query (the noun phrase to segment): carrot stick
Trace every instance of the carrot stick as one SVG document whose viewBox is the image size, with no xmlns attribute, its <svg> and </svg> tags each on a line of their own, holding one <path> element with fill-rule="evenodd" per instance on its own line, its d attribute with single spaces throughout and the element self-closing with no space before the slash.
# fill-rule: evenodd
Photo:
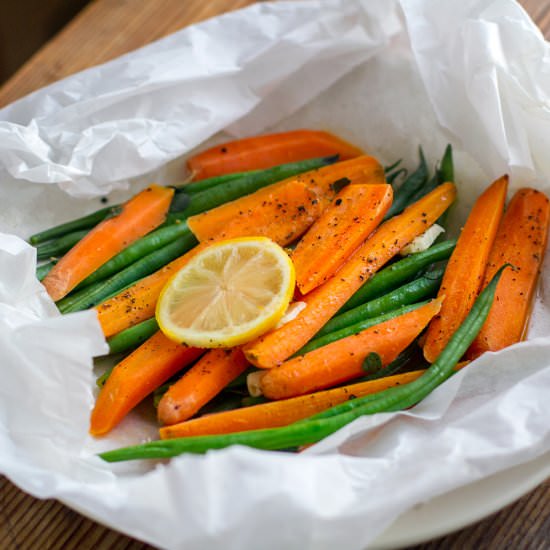
<svg viewBox="0 0 550 550">
<path fill-rule="evenodd" d="M 212 350 L 205 355 L 189 370 L 185 373 L 181 379 L 171 386 L 159 402 L 157 411 L 159 420 L 162 424 L 170 425 L 186 420 L 194 415 L 206 404 L 219 393 L 233 380 L 247 368 L 248 364 L 242 352 L 238 347 L 231 350 L 218 349 Z"/>
<path fill-rule="evenodd" d="M 425 370 L 420 370 L 369 381 L 318 392 L 306 395 L 204 416 L 184 422 L 160 428 L 160 438 L 165 439 L 197 435 L 220 434 L 283 426 L 308 417 L 323 411 L 333 406 L 351 399 L 378 392 L 393 386 L 404 384 L 414 380 L 423 374 Z"/>
<path fill-rule="evenodd" d="M 159 226 L 165 219 L 174 193 L 173 189 L 152 185 L 123 204 L 121 213 L 100 223 L 70 250 L 63 256 L 42 281 L 52 299 L 57 302 L 67 294 L 89 275 L 127 246 Z"/>
<path fill-rule="evenodd" d="M 338 190 L 334 184 L 341 181 L 352 183 L 385 183 L 384 169 L 377 160 L 368 156 L 362 156 L 344 162 L 340 162 L 295 176 L 263 188 L 249 195 L 222 205 L 203 213 L 187 218 L 188 226 L 200 242 L 217 236 L 230 224 L 239 219 L 243 222 L 247 222 L 251 229 L 256 225 L 258 231 L 262 223 L 271 218 L 284 219 L 289 226 L 289 236 L 285 241 L 290 242 L 299 236 L 290 223 L 296 218 L 303 219 L 306 211 L 314 207 L 312 215 L 308 217 L 310 225 L 328 205 Z"/>
<path fill-rule="evenodd" d="M 201 243 L 190 251 L 165 266 L 151 275 L 142 279 L 129 288 L 112 297 L 96 307 L 98 319 L 106 339 L 155 315 L 156 303 L 162 289 L 170 278 L 201 250 L 210 243 Z"/>
<path fill-rule="evenodd" d="M 111 430 L 141 401 L 180 370 L 198 358 L 205 350 L 189 347 L 183 344 L 178 344 L 169 340 L 159 331 L 118 364 L 114 368 L 100 392 L 91 415 L 90 433 L 97 436 L 106 434 Z"/>
<path fill-rule="evenodd" d="M 508 182 L 508 176 L 503 176 L 491 184 L 477 199 L 468 217 L 446 268 L 438 295 L 446 297 L 440 313 L 429 325 L 423 350 L 425 358 L 430 362 L 434 361 L 470 311 L 481 288 L 489 254 L 494 241 L 504 208 Z"/>
<path fill-rule="evenodd" d="M 358 184 L 347 186 L 338 194 L 330 205 L 299 242 L 292 255 L 292 259 L 295 267 L 297 285 L 302 294 L 306 294 L 324 282 L 336 272 L 379 224 L 392 203 L 392 187 L 386 184 Z"/>
<path fill-rule="evenodd" d="M 420 308 L 364 330 L 356 334 L 337 341 L 290 360 L 277 367 L 266 371 L 259 381 L 262 394 L 270 399 L 283 399 L 312 392 L 342 383 L 365 374 L 364 363 L 367 356 L 374 353 L 382 366 L 389 364 L 415 339 L 432 318 L 440 310 L 442 299 L 434 299 Z"/>
<path fill-rule="evenodd" d="M 256 366 L 263 368 L 270 368 L 280 364 L 307 343 L 356 291 L 370 277 L 405 246 L 432 225 L 454 200 L 456 193 L 455 187 L 451 182 L 441 185 L 399 214 L 381 225 L 349 259 L 339 271 L 325 283 L 302 298 L 307 307 L 293 320 L 253 341 L 243 347 L 247 359 Z"/>
<path fill-rule="evenodd" d="M 544 194 L 533 189 L 524 188 L 519 190 L 511 200 L 500 225 L 488 261 L 483 287 L 487 285 L 489 281 L 502 264 L 510 263 L 516 270 L 505 270 L 498 284 L 494 301 L 486 321 L 467 353 L 468 358 L 473 359 L 487 351 L 497 351 L 518 342 L 524 337 L 535 292 L 538 277 L 545 254 L 550 218 L 550 202 Z"/>
<path fill-rule="evenodd" d="M 280 164 L 336 154 L 343 160 L 362 155 L 362 151 L 356 147 L 327 132 L 307 130 L 297 130 L 287 132 L 247 138 L 238 140 L 215 146 L 194 156 L 188 160 L 187 165 L 196 180 L 236 172 L 267 168 Z"/>
<path fill-rule="evenodd" d="M 347 176 L 351 182 L 360 181 L 378 181 L 384 178 L 383 169 L 377 161 L 371 157 L 360 158 L 338 163 L 302 174 L 264 188 L 250 195 L 232 202 L 207 212 L 218 220 L 224 218 L 213 230 L 208 221 L 208 231 L 201 235 L 205 241 L 211 241 L 245 236 L 262 235 L 271 238 L 280 244 L 285 245 L 309 227 L 321 213 L 321 208 L 327 205 L 336 192 L 333 183 Z M 203 242 L 193 250 L 105 302 L 97 307 L 98 318 L 107 338 L 154 315 L 156 303 L 161 290 L 172 275 L 181 268 L 200 250 L 209 243 Z M 289 216 L 287 210 L 293 202 L 292 195 L 295 191 L 298 197 L 310 197 L 309 188 L 317 190 L 311 201 L 296 201 L 292 208 L 293 214 Z M 286 207 L 278 208 L 279 200 L 283 195 L 289 198 L 285 201 Z M 186 220 L 191 228 L 192 219 L 205 219 L 202 214 Z M 256 217 L 249 214 L 250 208 L 257 212 Z M 219 208 L 225 209 L 221 215 Z"/>
</svg>

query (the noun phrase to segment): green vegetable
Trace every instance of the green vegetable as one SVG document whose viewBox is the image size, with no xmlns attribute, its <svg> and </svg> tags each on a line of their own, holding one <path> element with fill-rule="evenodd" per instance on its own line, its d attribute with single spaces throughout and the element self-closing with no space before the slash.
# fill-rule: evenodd
<svg viewBox="0 0 550 550">
<path fill-rule="evenodd" d="M 117 273 L 138 260 L 180 238 L 187 240 L 194 239 L 193 235 L 185 222 L 172 217 L 171 223 L 153 231 L 135 242 L 117 254 L 79 284 L 76 290 L 79 290 L 99 281 L 101 281 Z"/>
<path fill-rule="evenodd" d="M 401 163 L 403 159 L 399 159 L 392 164 L 388 166 L 384 167 L 384 170 L 385 174 L 388 174 L 395 170 Z"/>
<path fill-rule="evenodd" d="M 363 363 L 362 367 L 364 371 L 368 374 L 373 374 L 377 373 L 382 369 L 383 365 L 382 360 L 379 354 L 375 352 L 370 352 L 366 357 Z"/>
<path fill-rule="evenodd" d="M 404 282 L 409 280 L 415 276 L 421 270 L 432 263 L 448 259 L 456 245 L 456 240 L 448 240 L 437 244 L 424 251 L 410 255 L 394 263 L 375 274 L 372 278 L 366 281 L 362 286 L 337 313 L 340 314 L 356 307 L 368 301 L 383 295 Z"/>
<path fill-rule="evenodd" d="M 43 260 L 62 255 L 70 249 L 86 235 L 89 231 L 89 229 L 85 229 L 79 230 L 67 234 L 55 240 L 37 245 L 37 256 L 38 260 Z"/>
<path fill-rule="evenodd" d="M 404 305 L 408 305 L 418 301 L 423 300 L 435 294 L 439 288 L 442 277 L 445 269 L 439 268 L 416 279 L 384 295 L 356 307 L 332 318 L 315 336 L 316 338 L 352 325 L 366 318 L 370 318 L 393 310 Z"/>
<path fill-rule="evenodd" d="M 337 160 L 337 156 L 318 158 L 280 165 L 275 167 L 257 172 L 250 173 L 240 178 L 227 181 L 223 186 L 209 188 L 192 194 L 189 206 L 179 213 L 183 215 L 190 216 L 200 213 L 254 192 L 261 188 L 276 182 L 307 171 L 320 168 L 333 163 Z"/>
<path fill-rule="evenodd" d="M 57 262 L 58 261 L 56 258 L 52 258 L 49 262 L 43 264 L 37 267 L 36 272 L 37 279 L 41 282 Z"/>
<path fill-rule="evenodd" d="M 391 185 L 393 185 L 396 179 L 401 176 L 406 177 L 408 172 L 406 169 L 402 168 L 403 169 L 396 170 L 395 172 L 386 175 L 386 182 Z"/>
<path fill-rule="evenodd" d="M 453 374 L 454 368 L 477 334 L 486 319 L 493 301 L 496 286 L 502 272 L 502 268 L 478 297 L 470 313 L 451 339 L 438 358 L 424 374 L 415 381 L 343 403 L 307 419 L 281 428 L 274 428 L 219 435 L 197 436 L 152 442 L 144 444 L 106 452 L 99 455 L 103 460 L 110 462 L 149 458 L 169 458 L 186 452 L 195 453 L 203 453 L 212 449 L 220 449 L 236 444 L 269 450 L 281 449 L 314 443 L 329 435 L 362 415 L 401 410 L 414 405 L 424 398 L 434 389 Z"/>
<path fill-rule="evenodd" d="M 365 318 L 353 324 L 315 338 L 309 342 L 293 355 L 293 357 L 302 355 L 340 339 L 353 335 L 375 325 L 379 324 L 414 310 L 428 302 L 425 301 L 409 305 L 403 306 L 399 308 L 371 318 Z"/>
<path fill-rule="evenodd" d="M 29 242 L 34 245 L 59 237 L 77 230 L 90 229 L 105 219 L 119 213 L 120 211 L 120 205 L 115 205 L 103 208 L 97 211 L 85 216 L 65 223 L 35 234 L 29 238 Z"/>
<path fill-rule="evenodd" d="M 420 162 L 418 167 L 402 184 L 395 192 L 392 204 L 384 218 L 384 221 L 400 213 L 410 204 L 416 201 L 412 199 L 412 198 L 419 189 L 424 186 L 428 177 L 428 167 L 421 147 L 419 151 Z"/>
<path fill-rule="evenodd" d="M 173 260 L 177 258 L 195 246 L 197 242 L 193 234 L 188 234 L 143 257 L 116 274 L 105 280 L 89 286 L 68 296 L 57 302 L 58 309 L 63 313 L 79 311 L 93 307 L 100 303 L 113 294 L 140 279 L 154 272 Z"/>
<path fill-rule="evenodd" d="M 135 349 L 151 336 L 158 331 L 158 324 L 155 318 L 153 317 L 127 329 L 126 329 L 111 337 L 107 341 L 109 348 L 109 353 L 114 354 L 121 353 Z"/>
<path fill-rule="evenodd" d="M 217 176 L 197 181 L 193 181 L 176 187 L 176 193 L 180 193 L 183 192 L 188 194 L 192 194 L 206 190 L 228 182 L 233 180 L 238 179 L 263 172 L 263 170 L 254 170 L 245 172 L 226 174 Z"/>
<path fill-rule="evenodd" d="M 440 166 L 437 171 L 437 175 L 438 179 L 441 183 L 448 182 L 455 182 L 454 173 L 454 167 L 452 147 L 449 143 L 445 150 Z"/>
</svg>

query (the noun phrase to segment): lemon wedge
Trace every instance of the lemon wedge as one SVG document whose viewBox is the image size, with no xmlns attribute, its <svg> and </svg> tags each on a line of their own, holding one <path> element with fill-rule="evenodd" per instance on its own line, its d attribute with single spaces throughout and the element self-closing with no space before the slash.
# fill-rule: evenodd
<svg viewBox="0 0 550 550">
<path fill-rule="evenodd" d="M 231 347 L 248 342 L 275 327 L 285 312 L 293 295 L 295 284 L 294 266 L 287 253 L 277 244 L 265 237 L 244 237 L 215 243 L 201 251 L 170 279 L 160 294 L 156 310 L 156 316 L 160 329 L 171 340 L 202 348 Z"/>
</svg>

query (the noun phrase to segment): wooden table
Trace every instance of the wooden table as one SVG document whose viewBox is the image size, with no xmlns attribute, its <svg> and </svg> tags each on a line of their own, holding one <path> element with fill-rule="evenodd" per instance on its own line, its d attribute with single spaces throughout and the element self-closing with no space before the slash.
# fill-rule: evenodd
<svg viewBox="0 0 550 550">
<path fill-rule="evenodd" d="M 40 87 L 90 66 L 104 62 L 200 20 L 250 4 L 254 0 L 95 0 L 15 74 L 0 90 L 0 107 L 5 105 Z M 0 477 L 0 550 L 30 549 L 145 549 L 151 547 L 108 529 L 91 521 L 53 500 L 40 501 L 22 492 L 4 477 Z M 550 480 L 518 501 L 486 519 L 458 532 L 414 548 L 419 549 L 541 549 L 550 548 Z M 550 37 L 550 0 L 522 0 L 523 4 L 548 37 Z"/>
</svg>

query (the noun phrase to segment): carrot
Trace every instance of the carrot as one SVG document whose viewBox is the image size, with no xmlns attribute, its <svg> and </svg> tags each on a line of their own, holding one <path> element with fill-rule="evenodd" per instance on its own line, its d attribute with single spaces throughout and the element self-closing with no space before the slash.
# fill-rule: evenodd
<svg viewBox="0 0 550 550">
<path fill-rule="evenodd" d="M 114 428 L 137 404 L 181 369 L 195 360 L 205 351 L 182 344 L 178 344 L 169 340 L 159 331 L 127 357 L 115 366 L 99 394 L 91 416 L 90 433 L 97 436 L 104 435 Z"/>
<path fill-rule="evenodd" d="M 395 359 L 406 347 L 410 345 L 441 307 L 442 299 L 435 299 L 419 308 L 364 330 L 356 334 L 336 341 L 298 357 L 291 359 L 279 366 L 266 371 L 258 380 L 262 394 L 270 399 L 283 399 L 312 392 L 342 383 L 365 374 L 364 365 L 368 355 L 375 354 L 375 360 L 384 367 Z"/>
<path fill-rule="evenodd" d="M 162 289 L 170 278 L 201 250 L 210 244 L 203 242 L 182 256 L 171 262 L 151 275 L 142 279 L 130 287 L 104 302 L 96 307 L 97 316 L 105 337 L 108 338 L 119 332 L 154 316 L 155 314 L 156 303 Z"/>
<path fill-rule="evenodd" d="M 174 190 L 156 185 L 151 185 L 125 203 L 122 207 L 122 211 L 117 215 L 101 222 L 70 250 L 63 256 L 42 281 L 52 299 L 56 302 L 66 295 L 89 275 L 127 246 L 157 227 L 164 221 L 174 194 Z"/>
<path fill-rule="evenodd" d="M 290 223 L 296 216 L 303 218 L 305 212 L 313 207 L 318 216 L 328 205 L 338 190 L 338 183 L 380 183 L 385 183 L 384 169 L 377 160 L 368 156 L 362 156 L 344 162 L 340 162 L 292 177 L 268 186 L 242 198 L 226 203 L 208 211 L 188 218 L 188 226 L 200 242 L 216 237 L 228 224 L 240 219 L 253 227 L 260 227 L 261 223 L 273 216 L 282 217 Z M 289 242 L 300 235 L 293 231 L 286 241 Z M 310 226 L 316 218 L 310 216 Z"/>
<path fill-rule="evenodd" d="M 508 176 L 503 176 L 491 184 L 477 199 L 468 217 L 446 268 L 438 295 L 446 298 L 439 315 L 432 320 L 428 329 L 423 350 L 425 357 L 430 363 L 434 361 L 468 314 L 481 288 L 489 254 L 494 241 L 504 208 L 508 182 Z"/>
<path fill-rule="evenodd" d="M 393 386 L 404 384 L 416 379 L 425 371 L 420 370 L 386 377 L 314 393 L 306 395 L 204 416 L 184 422 L 160 428 L 160 438 L 165 439 L 197 435 L 220 434 L 284 426 L 323 411 L 333 406 L 351 399 L 378 392 Z"/>
<path fill-rule="evenodd" d="M 347 259 L 380 223 L 392 203 L 392 187 L 386 184 L 358 184 L 345 187 L 335 198 L 331 205 L 307 232 L 298 244 L 292 255 L 292 259 L 295 267 L 297 285 L 302 294 L 306 294 L 324 282 L 336 272 Z"/>
<path fill-rule="evenodd" d="M 206 404 L 220 392 L 233 380 L 247 368 L 248 364 L 242 352 L 238 347 L 231 350 L 219 349 L 211 350 L 205 355 L 173 385 L 167 391 L 159 402 L 157 411 L 159 420 L 162 424 L 170 425 L 186 420 L 195 414 Z"/>
<path fill-rule="evenodd" d="M 496 351 L 520 341 L 524 337 L 535 292 L 538 277 L 545 254 L 550 218 L 550 203 L 548 198 L 542 193 L 533 189 L 524 188 L 517 191 L 510 203 L 499 227 L 488 261 L 483 287 L 485 287 L 501 265 L 508 263 L 514 266 L 515 270 L 505 270 L 497 286 L 494 301 L 486 321 L 467 353 L 468 358 L 473 359 L 487 351 Z"/>
<path fill-rule="evenodd" d="M 201 234 L 205 241 L 245 236 L 262 235 L 271 238 L 283 246 L 307 229 L 321 213 L 321 208 L 327 205 L 336 192 L 334 182 L 343 179 L 347 173 L 352 181 L 377 181 L 384 177 L 382 167 L 373 157 L 361 157 L 351 161 L 343 162 L 305 173 L 271 185 L 252 194 L 207 212 L 219 220 L 219 208 L 224 209 L 223 220 L 215 229 L 210 228 L 210 221 L 206 224 L 209 228 L 205 235 Z M 198 247 L 100 305 L 96 307 L 99 321 L 107 338 L 154 315 L 156 303 L 161 290 L 171 276 L 180 269 L 201 249 L 209 243 L 203 242 Z M 309 201 L 293 200 L 293 192 L 300 198 L 311 197 L 309 187 L 316 190 L 315 196 Z M 202 214 L 186 220 L 191 228 L 192 219 L 205 220 Z M 249 213 L 250 208 L 257 213 L 256 217 Z M 290 216 L 289 209 L 293 212 Z"/>
<path fill-rule="evenodd" d="M 413 239 L 432 225 L 454 200 L 456 193 L 455 186 L 451 183 L 444 183 L 396 216 L 381 225 L 349 259 L 339 271 L 322 285 L 302 298 L 307 307 L 294 319 L 243 347 L 247 359 L 256 366 L 263 368 L 270 368 L 280 364 L 307 343 L 359 288 L 363 283 Z"/>
<path fill-rule="evenodd" d="M 215 146 L 194 156 L 188 160 L 187 165 L 195 180 L 222 175 L 227 173 L 268 168 L 279 164 L 332 155 L 339 155 L 340 159 L 344 160 L 362 155 L 362 151 L 356 147 L 327 132 L 308 130 L 295 130 L 287 132 L 247 138 L 238 140 Z"/>
</svg>

